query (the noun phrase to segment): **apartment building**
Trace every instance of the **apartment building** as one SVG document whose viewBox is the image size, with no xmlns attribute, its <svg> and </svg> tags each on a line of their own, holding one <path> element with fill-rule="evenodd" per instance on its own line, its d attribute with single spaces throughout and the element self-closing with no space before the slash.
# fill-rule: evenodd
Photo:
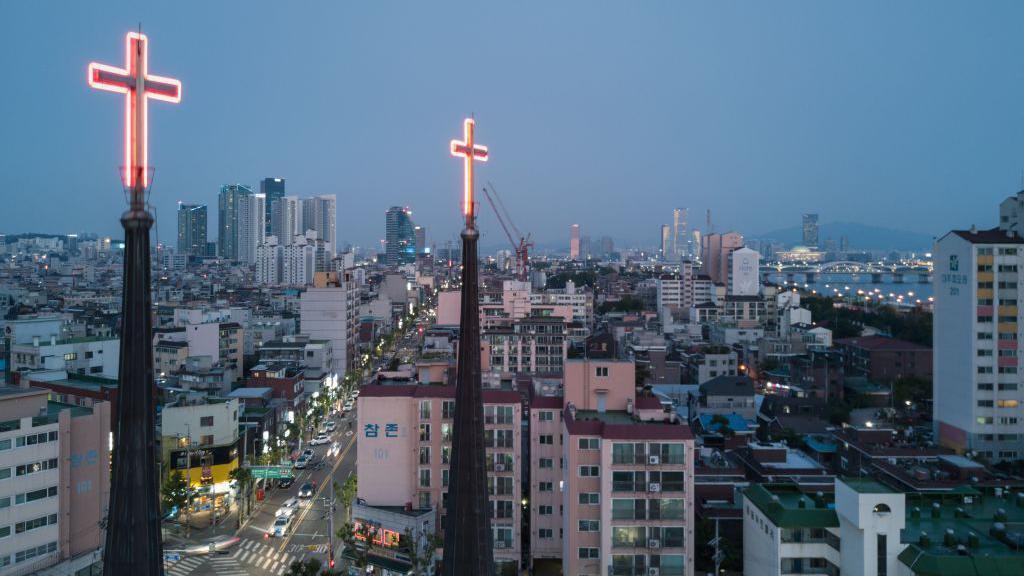
<svg viewBox="0 0 1024 576">
<path fill-rule="evenodd" d="M 34 338 L 28 343 L 11 345 L 11 363 L 13 371 L 38 370 L 62 370 L 73 373 L 110 377 L 117 378 L 119 367 L 119 339 L 104 337 L 88 337 L 65 339 L 61 340 L 51 334 L 49 339 Z"/>
<path fill-rule="evenodd" d="M 435 510 L 437 526 L 444 526 L 456 387 L 431 385 L 371 385 L 362 387 L 358 402 L 358 422 L 357 465 L 360 475 L 358 497 L 364 506 L 387 510 L 402 506 L 411 511 Z M 519 393 L 511 390 L 484 389 L 483 393 L 485 428 L 486 464 L 492 519 L 493 540 L 496 574 L 512 576 L 518 573 L 521 557 L 520 527 L 521 523 L 522 469 L 521 399 Z M 381 567 L 402 559 L 401 545 L 395 542 L 392 551 L 371 551 L 371 564 Z M 382 529 L 398 531 L 402 526 L 378 526 Z M 372 518 L 354 518 L 358 521 L 374 522 Z"/>
<path fill-rule="evenodd" d="M 1018 290 L 1024 271 L 1024 240 L 1009 230 L 953 230 L 938 240 L 935 247 L 935 261 L 933 387 L 935 434 L 940 444 L 959 450 L 971 450 L 992 461 L 1014 460 L 1022 457 L 1021 440 L 1024 436 L 1024 419 L 1020 416 L 1024 393 L 1019 365 L 1021 325 L 1019 321 Z"/>
<path fill-rule="evenodd" d="M 48 401 L 49 391 L 33 388 L 0 388 L 0 478 L 4 479 L 0 484 L 0 574 L 15 576 L 31 574 L 72 574 L 98 565 L 103 538 L 102 524 L 109 500 L 109 463 L 110 403 L 100 402 L 89 409 Z"/>
<path fill-rule="evenodd" d="M 556 316 L 528 316 L 518 320 L 509 328 L 495 328 L 485 331 L 480 339 L 489 345 L 490 366 L 495 370 L 512 373 L 522 373 L 557 374 L 562 372 L 568 354 L 567 323 L 563 318 Z"/>
</svg>

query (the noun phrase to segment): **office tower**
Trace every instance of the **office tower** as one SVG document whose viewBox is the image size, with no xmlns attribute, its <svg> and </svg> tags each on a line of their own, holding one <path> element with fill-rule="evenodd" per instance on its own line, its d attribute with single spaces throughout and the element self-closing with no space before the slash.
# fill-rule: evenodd
<svg viewBox="0 0 1024 576">
<path fill-rule="evenodd" d="M 272 219 L 271 208 L 275 202 L 285 196 L 285 180 L 282 178 L 264 178 L 260 183 L 260 193 L 264 195 L 267 208 L 265 227 L 265 235 L 272 235 Z"/>
<path fill-rule="evenodd" d="M 309 230 L 317 232 L 317 237 L 328 242 L 329 250 L 333 253 L 336 248 L 336 196 L 331 194 L 302 199 L 301 204 L 302 222 L 299 234 L 303 234 Z"/>
<path fill-rule="evenodd" d="M 687 228 L 687 209 L 683 208 L 678 208 L 673 211 L 673 231 L 672 229 L 671 260 L 676 261 L 689 255 L 689 250 Z"/>
<path fill-rule="evenodd" d="M 238 231 L 239 227 L 238 214 L 238 206 L 242 198 L 253 194 L 251 186 L 239 184 L 221 186 L 218 201 L 218 257 L 230 260 L 238 260 Z"/>
<path fill-rule="evenodd" d="M 414 226 L 415 246 L 415 253 L 418 255 L 424 253 L 426 248 L 426 231 L 424 227 L 420 226 Z"/>
<path fill-rule="evenodd" d="M 667 260 L 669 256 L 671 247 L 671 229 L 669 225 L 663 224 L 660 228 L 660 255 L 663 260 Z"/>
<path fill-rule="evenodd" d="M 702 245 L 702 234 L 700 230 L 693 230 L 691 237 L 690 244 L 691 254 L 691 258 L 699 258 L 701 254 Z"/>
<path fill-rule="evenodd" d="M 1018 287 L 1024 279 L 1024 241 L 1010 230 L 972 230 L 950 231 L 936 242 L 934 261 L 934 323 L 933 386 L 935 435 L 941 445 L 961 450 L 970 450 L 989 461 L 1015 460 L 1023 456 L 1021 440 L 1024 435 L 1024 419 L 1019 415 L 1024 401 L 1024 381 L 1019 367 L 1018 350 L 1021 323 L 1018 302 Z"/>
<path fill-rule="evenodd" d="M 589 235 L 583 235 L 580 239 L 580 243 L 579 254 L 581 260 L 589 260 L 592 256 L 592 250 L 591 239 Z"/>
<path fill-rule="evenodd" d="M 271 215 L 271 235 L 276 236 L 280 245 L 285 246 L 293 243 L 295 236 L 302 235 L 305 231 L 302 227 L 302 213 L 299 199 L 294 196 L 286 196 L 277 199 L 268 204 Z"/>
<path fill-rule="evenodd" d="M 803 214 L 802 221 L 803 235 L 803 245 L 809 247 L 817 247 L 819 242 L 818 219 L 818 214 L 814 213 Z"/>
<path fill-rule="evenodd" d="M 239 199 L 237 206 L 237 238 L 236 242 L 237 254 L 237 260 L 253 265 L 256 261 L 256 248 L 265 241 L 265 195 L 256 193 L 243 196 Z"/>
<path fill-rule="evenodd" d="M 570 228 L 570 235 L 569 258 L 571 260 L 578 260 L 580 256 L 580 228 L 578 224 L 573 224 Z"/>
<path fill-rule="evenodd" d="M 386 211 L 385 264 L 389 266 L 395 266 L 415 262 L 416 245 L 415 230 L 411 218 L 412 212 L 407 208 L 393 206 Z"/>
<path fill-rule="evenodd" d="M 179 203 L 178 210 L 178 222 L 177 251 L 182 254 L 197 256 L 204 256 L 206 251 L 207 235 L 207 206 L 205 205 Z"/>
<path fill-rule="evenodd" d="M 602 236 L 599 240 L 599 248 L 600 254 L 602 258 L 608 258 L 614 251 L 614 243 L 611 237 L 607 236 Z"/>
</svg>

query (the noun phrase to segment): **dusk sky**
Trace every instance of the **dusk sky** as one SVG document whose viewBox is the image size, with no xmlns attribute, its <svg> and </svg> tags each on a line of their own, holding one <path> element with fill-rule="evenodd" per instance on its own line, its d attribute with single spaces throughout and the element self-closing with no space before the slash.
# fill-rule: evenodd
<svg viewBox="0 0 1024 576">
<path fill-rule="evenodd" d="M 520 228 L 544 242 L 567 242 L 569 224 L 578 223 L 593 237 L 608 235 L 651 247 L 674 207 L 688 207 L 695 223 L 711 208 L 718 228 L 734 228 L 750 235 L 798 224 L 801 212 L 819 212 L 822 222 L 854 221 L 936 235 L 952 227 L 995 226 L 998 201 L 1020 188 L 1024 161 L 1024 2 L 563 2 L 182 2 L 140 7 L 138 2 L 6 2 L 0 4 L 0 108 L 3 112 L 0 170 L 4 200 L 0 232 L 94 232 L 117 235 L 124 203 L 117 172 L 122 156 L 122 98 L 86 86 L 86 65 L 92 60 L 123 66 L 125 33 L 141 24 L 150 41 L 150 72 L 183 80 L 183 103 L 150 102 L 150 161 L 157 169 L 152 195 L 163 241 L 173 239 L 177 200 L 210 204 L 210 240 L 216 237 L 216 195 L 221 184 L 284 176 L 289 195 L 337 194 L 340 241 L 373 247 L 384 234 L 384 210 L 406 204 L 439 245 L 458 232 L 461 165 L 448 154 L 448 140 L 461 136 L 461 118 L 476 115 L 478 141 L 490 147 L 492 161 L 478 169 L 478 185 L 492 180 Z M 505 241 L 488 206 L 480 207 L 485 246 Z"/>
</svg>

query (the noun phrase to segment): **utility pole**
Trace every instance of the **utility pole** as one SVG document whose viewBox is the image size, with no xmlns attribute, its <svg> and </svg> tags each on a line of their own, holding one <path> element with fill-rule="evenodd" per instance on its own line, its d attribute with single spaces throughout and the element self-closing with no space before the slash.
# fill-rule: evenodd
<svg viewBox="0 0 1024 576">
<path fill-rule="evenodd" d="M 191 492 L 191 443 L 190 426 L 186 422 L 186 538 L 190 537 L 191 522 L 190 521 L 192 501 Z"/>
<path fill-rule="evenodd" d="M 328 568 L 333 569 L 335 564 L 334 555 L 334 548 L 333 544 L 334 534 L 334 518 L 336 507 L 336 498 L 332 493 L 331 498 L 323 497 L 325 510 L 327 511 L 328 529 Z"/>
<path fill-rule="evenodd" d="M 719 519 L 715 518 L 715 537 L 708 543 L 714 546 L 715 550 L 713 557 L 715 564 L 715 576 L 719 576 L 721 569 L 721 563 L 724 558 L 724 552 L 720 550 L 719 543 L 720 545 L 719 528 Z"/>
</svg>

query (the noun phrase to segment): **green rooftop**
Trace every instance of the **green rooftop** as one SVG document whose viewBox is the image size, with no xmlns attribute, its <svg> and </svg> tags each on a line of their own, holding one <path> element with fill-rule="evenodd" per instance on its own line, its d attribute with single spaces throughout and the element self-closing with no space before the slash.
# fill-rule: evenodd
<svg viewBox="0 0 1024 576">
<path fill-rule="evenodd" d="M 770 519 L 773 524 L 782 528 L 835 528 L 839 526 L 838 516 L 834 509 L 834 494 L 824 494 L 821 501 L 816 503 L 815 496 L 802 493 L 794 485 L 768 484 L 751 485 L 743 492 L 744 498 L 749 501 Z"/>
<path fill-rule="evenodd" d="M 595 410 L 577 410 L 575 417 L 575 421 L 600 421 L 606 424 L 632 424 L 636 423 L 632 415 L 625 411 L 611 411 L 599 412 Z"/>
<path fill-rule="evenodd" d="M 843 483 L 852 488 L 855 492 L 863 494 L 873 494 L 896 493 L 894 490 L 870 478 L 844 478 L 841 479 Z"/>
</svg>

